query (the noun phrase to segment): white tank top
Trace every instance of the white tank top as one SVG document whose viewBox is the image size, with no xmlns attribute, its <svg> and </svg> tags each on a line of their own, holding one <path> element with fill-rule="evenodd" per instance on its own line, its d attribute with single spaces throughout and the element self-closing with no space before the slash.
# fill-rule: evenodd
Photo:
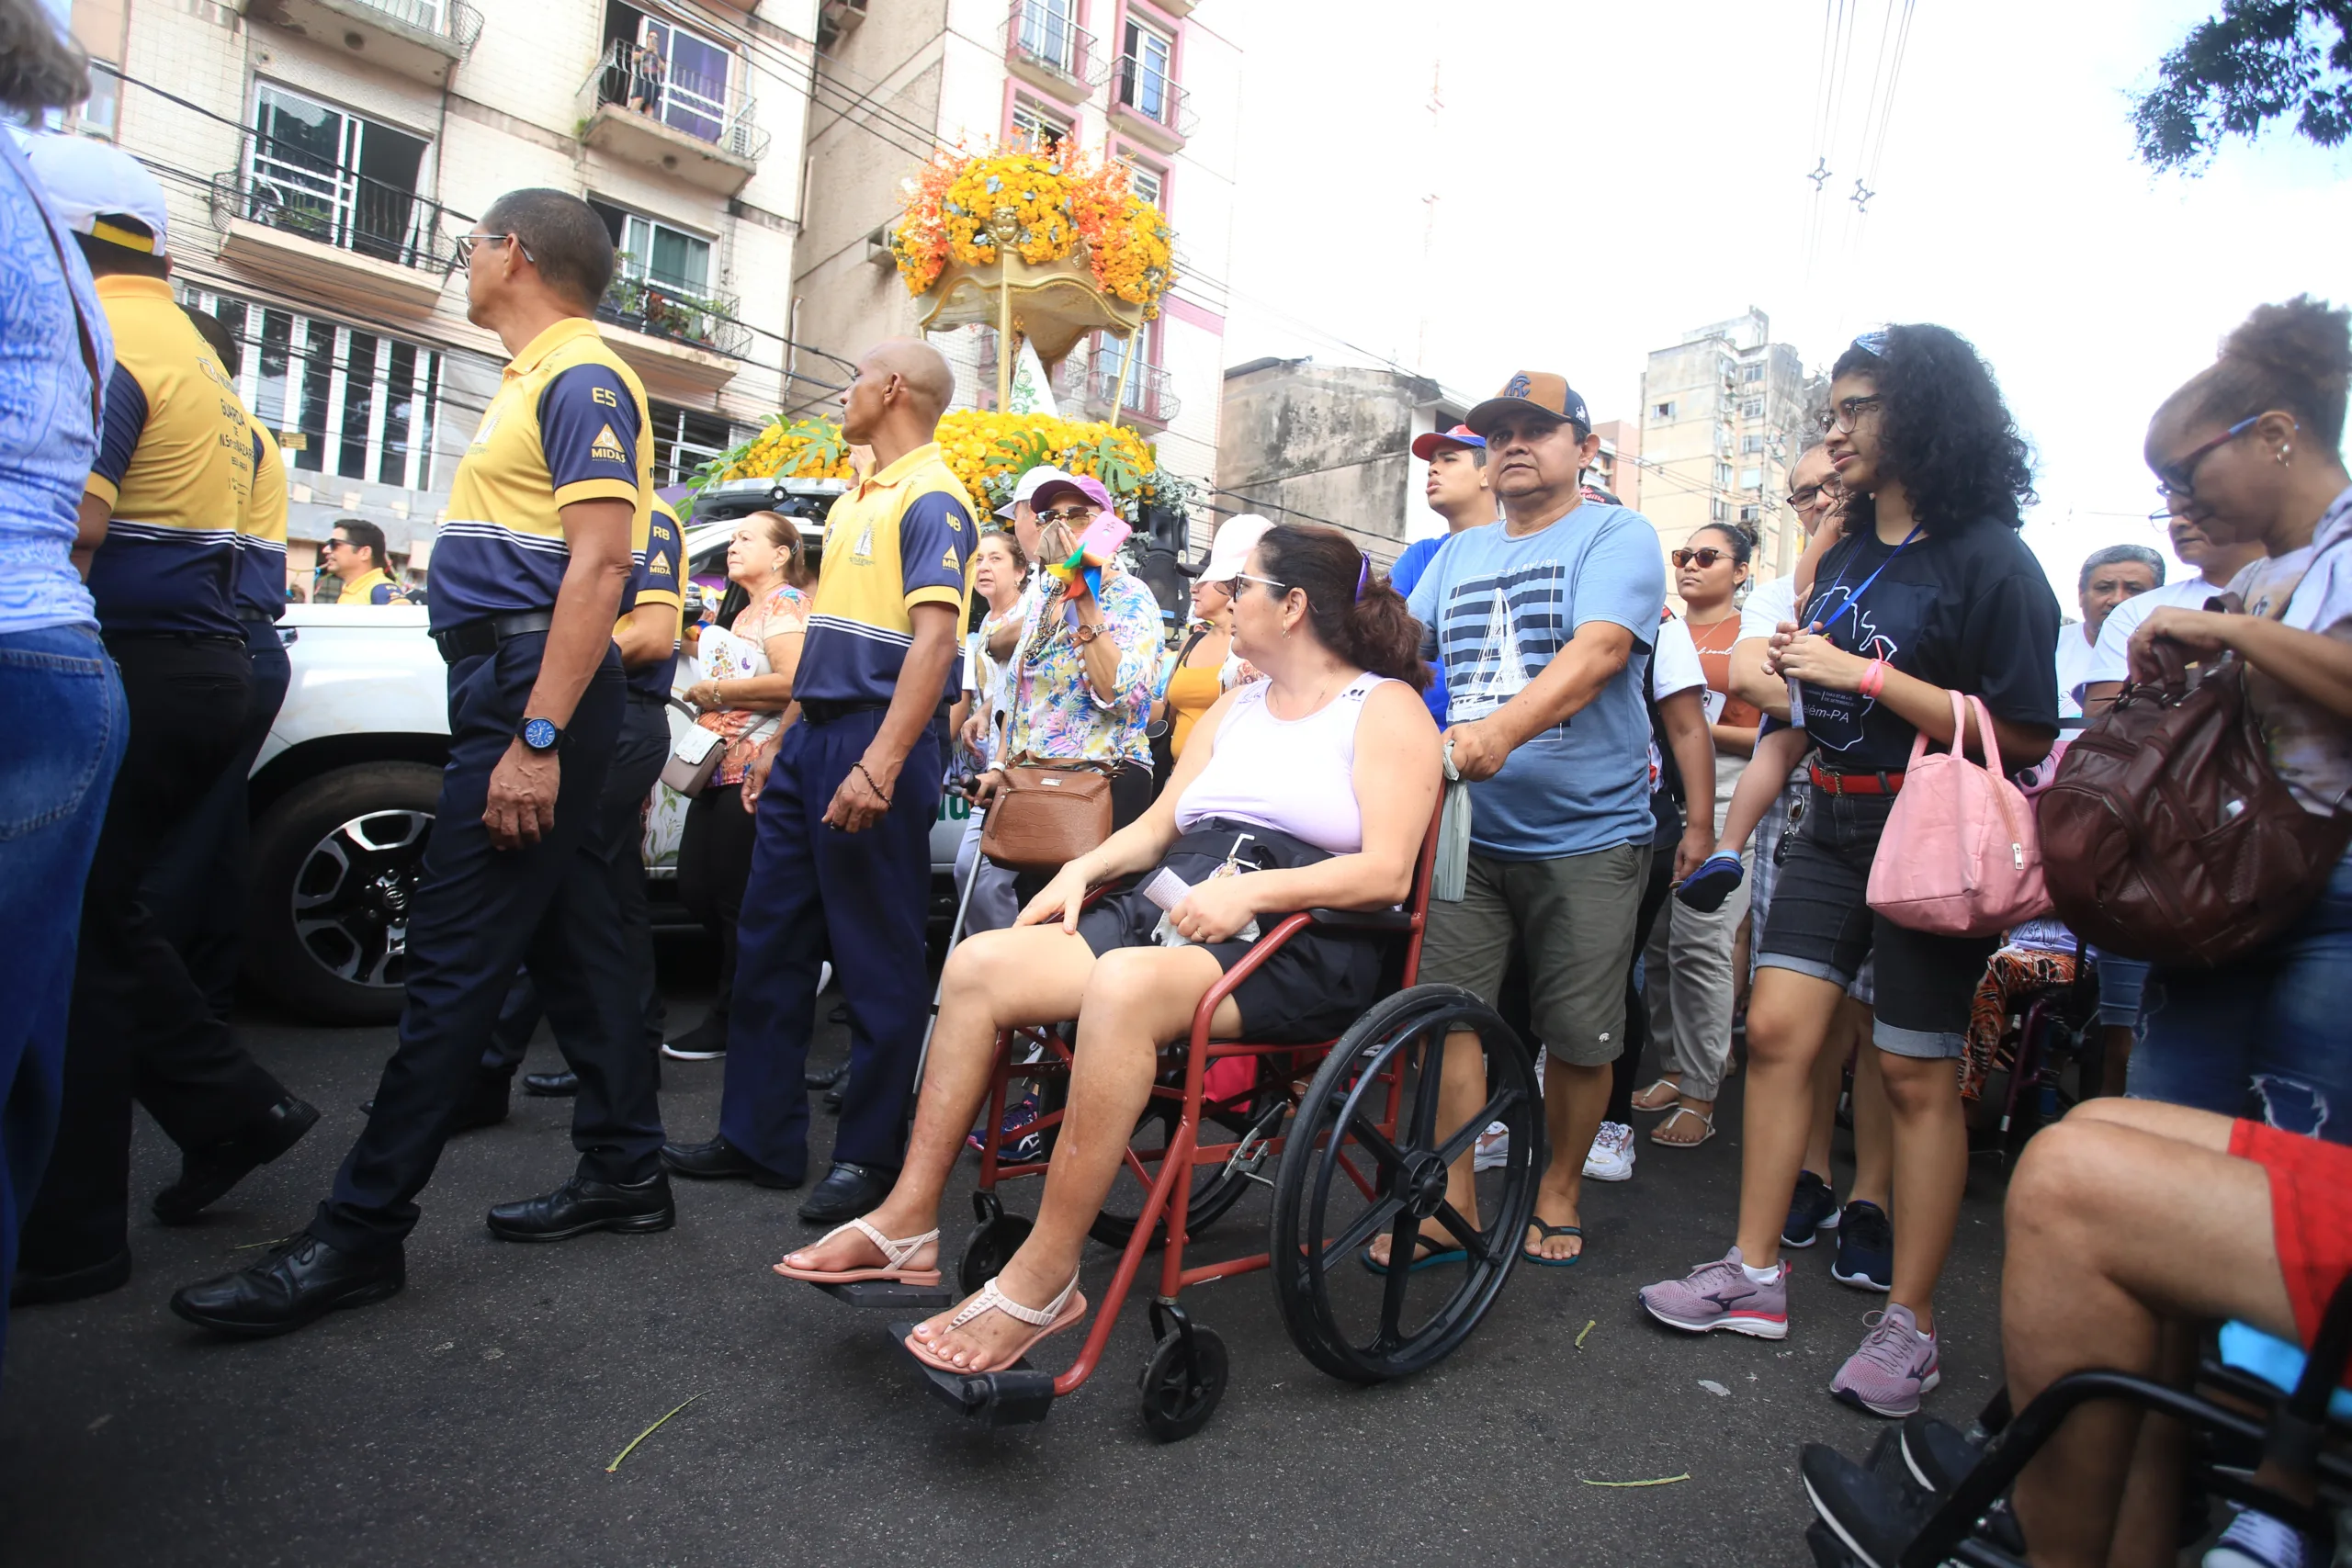
<svg viewBox="0 0 2352 1568">
<path fill-rule="evenodd" d="M 1182 832 L 1211 818 L 1238 818 L 1279 829 L 1337 856 L 1362 851 L 1362 820 L 1352 776 L 1357 728 L 1367 695 L 1387 678 L 1365 671 L 1314 714 L 1288 722 L 1274 716 L 1266 703 L 1271 682 L 1261 679 L 1239 689 L 1214 739 L 1211 759 L 1180 798 L 1175 820 Z"/>
</svg>

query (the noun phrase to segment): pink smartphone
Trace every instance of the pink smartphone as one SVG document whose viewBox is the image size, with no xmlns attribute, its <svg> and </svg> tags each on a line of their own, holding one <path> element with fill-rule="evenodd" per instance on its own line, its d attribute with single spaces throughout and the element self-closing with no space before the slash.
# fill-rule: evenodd
<svg viewBox="0 0 2352 1568">
<path fill-rule="evenodd" d="M 1080 547 L 1084 550 L 1088 558 L 1099 562 L 1109 561 L 1132 533 L 1132 527 L 1114 514 L 1106 512 L 1099 516 L 1080 540 Z"/>
</svg>

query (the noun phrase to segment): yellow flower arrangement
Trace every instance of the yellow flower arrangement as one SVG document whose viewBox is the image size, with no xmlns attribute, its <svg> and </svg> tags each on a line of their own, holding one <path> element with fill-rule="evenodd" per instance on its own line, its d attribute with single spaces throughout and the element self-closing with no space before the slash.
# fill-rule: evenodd
<svg viewBox="0 0 2352 1568">
<path fill-rule="evenodd" d="M 942 417 L 936 434 L 944 458 L 968 492 L 986 509 L 1003 504 L 1019 475 L 1039 463 L 1051 463 L 1073 474 L 1094 477 L 1129 513 L 1159 497 L 1163 486 L 1153 446 L 1131 427 L 1035 414 L 959 410 Z M 853 473 L 838 423 L 815 416 L 791 423 L 774 422 L 757 437 L 712 464 L 702 482 L 754 478 L 853 479 Z"/>
<path fill-rule="evenodd" d="M 1084 247 L 1098 288 L 1120 299 L 1144 307 L 1147 320 L 1159 315 L 1159 301 L 1173 281 L 1171 239 L 1164 215 L 1133 194 L 1125 164 L 1094 162 L 1079 147 L 1068 141 L 1047 152 L 939 152 L 900 186 L 904 212 L 889 241 L 901 276 L 912 296 L 928 293 L 949 263 L 982 266 L 997 260 L 998 243 L 990 229 L 1001 210 L 1008 214 L 1013 252 L 1034 265 L 1062 258 Z"/>
</svg>

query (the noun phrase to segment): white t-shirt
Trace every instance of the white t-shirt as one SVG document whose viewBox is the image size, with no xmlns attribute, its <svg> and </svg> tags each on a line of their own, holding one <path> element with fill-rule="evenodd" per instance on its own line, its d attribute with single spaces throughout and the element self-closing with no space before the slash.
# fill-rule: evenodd
<svg viewBox="0 0 2352 1568">
<path fill-rule="evenodd" d="M 2129 681 L 2128 647 L 2132 635 L 2154 609 L 2170 606 L 2200 609 L 2207 599 L 2227 591 L 2195 573 L 2121 602 L 2107 617 L 2089 661 L 2075 675 L 2073 688 L 2065 684 L 2063 647 L 2066 639 L 2062 631 L 2061 678 L 2062 713 L 2069 701 L 2078 712 L 2086 688 L 2091 683 L 2121 682 Z"/>
<path fill-rule="evenodd" d="M 2249 705 L 2259 724 L 2275 769 L 2305 810 L 2324 816 L 2352 805 L 2352 726 L 2256 666 L 2249 665 L 2245 677 Z M 2281 595 L 2290 599 L 2278 619 L 2290 627 L 2342 641 L 2352 641 L 2352 572 L 2343 570 L 2352 534 L 2352 490 L 2346 490 L 2321 520 L 2313 545 L 2250 565 L 2231 583 L 2251 615 L 2277 613 Z"/>
<path fill-rule="evenodd" d="M 1739 640 L 1770 639 L 1782 622 L 1794 620 L 1795 610 L 1793 576 L 1783 576 L 1763 583 L 1751 591 L 1742 609 Z"/>
<path fill-rule="evenodd" d="M 1696 648 L 1686 625 L 1679 616 L 1663 622 L 1657 629 L 1651 674 L 1653 699 L 1661 700 L 1695 686 L 1705 686 L 1705 679 Z"/>
<path fill-rule="evenodd" d="M 2096 643 L 2086 637 L 2086 626 L 2081 623 L 2069 623 L 2061 626 L 2054 658 L 2059 714 L 2062 730 L 2081 728 L 2083 712 L 2077 693 L 2095 655 Z"/>
</svg>

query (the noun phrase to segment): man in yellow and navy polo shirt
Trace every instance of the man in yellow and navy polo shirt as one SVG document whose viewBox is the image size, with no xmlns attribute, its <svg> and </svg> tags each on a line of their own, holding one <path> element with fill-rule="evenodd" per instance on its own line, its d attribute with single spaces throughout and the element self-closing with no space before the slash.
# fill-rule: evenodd
<svg viewBox="0 0 2352 1568">
<path fill-rule="evenodd" d="M 905 1115 L 927 1014 L 924 929 L 930 880 L 929 833 L 942 795 L 944 720 L 967 600 L 977 510 L 942 458 L 933 431 L 955 389 L 947 362 L 927 344 L 901 339 L 868 351 L 842 400 L 844 438 L 871 446 L 879 470 L 836 502 L 828 516 L 823 560 L 794 692 L 804 717 L 782 734 L 763 784 L 755 765 L 743 791 L 758 815 L 752 862 L 740 918 L 738 959 L 718 1136 L 663 1150 L 664 1162 L 680 1174 L 796 1186 L 805 1176 L 808 1114 L 804 1070 L 827 935 L 850 1016 L 851 1055 L 831 1170 L 799 1211 L 810 1222 L 834 1224 L 870 1211 L 887 1192 L 903 1156 Z"/>
<path fill-rule="evenodd" d="M 592 851 L 606 868 L 617 905 L 624 946 L 635 968 L 632 984 L 640 998 L 644 1048 L 650 1054 L 660 1049 L 662 1020 L 657 986 L 642 853 L 644 807 L 672 749 L 667 709 L 682 626 L 683 533 L 674 509 L 656 495 L 644 545 L 633 552 L 633 571 L 613 637 L 627 676 L 628 702 L 621 736 L 601 799 Z M 483 1057 L 481 1077 L 458 1117 L 458 1128 L 493 1124 L 508 1113 L 512 1081 L 547 1010 L 537 985 L 527 974 L 516 976 Z M 578 1074 L 569 1070 L 525 1075 L 526 1089 L 533 1094 L 560 1097 L 578 1092 Z"/>
<path fill-rule="evenodd" d="M 652 1232 L 673 1224 L 650 1055 L 635 1037 L 637 997 L 606 865 L 595 854 L 597 809 L 628 705 L 613 629 L 650 513 L 650 418 L 641 384 L 600 338 L 591 314 L 611 279 L 615 255 L 603 223 L 580 198 L 549 189 L 502 196 L 467 238 L 469 319 L 496 333 L 513 356 L 454 479 L 448 514 L 435 545 L 430 626 L 448 668 L 450 757 L 410 920 L 400 1045 L 382 1074 L 368 1122 L 307 1228 L 247 1270 L 180 1290 L 171 1304 L 181 1317 L 229 1336 L 289 1332 L 329 1312 L 388 1298 L 404 1284 L 402 1240 L 417 1221 L 416 1202 L 480 1069 L 481 1055 L 519 964 L 528 961 L 580 1087 L 572 1124 L 579 1170 L 553 1193 L 491 1209 L 487 1225 L 500 1239 L 560 1240 L 594 1230 Z"/>
<path fill-rule="evenodd" d="M 289 1146 L 318 1117 L 240 1048 L 153 914 L 141 886 L 164 846 L 187 829 L 233 758 L 250 704 L 251 658 L 232 604 L 237 540 L 254 479 L 251 432 L 227 371 L 172 298 L 163 192 L 144 168 L 120 151 L 79 138 L 41 138 L 28 157 L 84 251 L 116 345 L 116 365 L 106 387 L 98 452 L 79 511 L 76 555 L 85 561 L 103 636 L 128 699 L 129 739 L 84 894 L 57 1146 L 23 1235 L 17 1300 L 64 1300 L 114 1289 L 128 1280 L 129 1152 L 133 1089 L 195 1168 L 243 1173 Z"/>
<path fill-rule="evenodd" d="M 337 578 L 340 586 L 335 604 L 373 606 L 405 605 L 408 602 L 388 570 L 387 539 L 380 526 L 362 519 L 345 518 L 334 524 L 331 537 L 322 547 L 322 570 Z"/>
</svg>

